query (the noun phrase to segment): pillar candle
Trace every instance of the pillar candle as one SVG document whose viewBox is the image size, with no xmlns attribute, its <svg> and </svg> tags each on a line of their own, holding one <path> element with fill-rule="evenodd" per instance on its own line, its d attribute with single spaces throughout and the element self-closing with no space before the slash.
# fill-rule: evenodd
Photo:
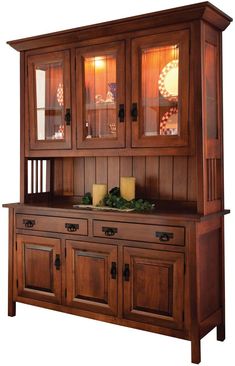
<svg viewBox="0 0 235 366">
<path fill-rule="evenodd" d="M 120 180 L 120 191 L 121 197 L 122 197 L 128 201 L 135 199 L 135 184 L 136 178 L 134 177 L 121 177 Z"/>
<path fill-rule="evenodd" d="M 92 201 L 94 206 L 95 206 L 101 203 L 99 202 L 102 201 L 107 193 L 107 185 L 105 184 L 93 184 L 92 195 Z"/>
</svg>

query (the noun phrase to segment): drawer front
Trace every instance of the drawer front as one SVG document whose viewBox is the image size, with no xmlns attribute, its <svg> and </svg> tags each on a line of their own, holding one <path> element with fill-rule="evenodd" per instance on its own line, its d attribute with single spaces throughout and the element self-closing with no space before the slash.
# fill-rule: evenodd
<svg viewBox="0 0 235 366">
<path fill-rule="evenodd" d="M 64 218 L 58 217 L 53 217 L 34 215 L 28 215 L 16 214 L 16 225 L 17 229 L 21 229 L 36 230 L 41 231 L 56 232 L 79 235 L 88 236 L 88 229 L 87 220 L 85 219 Z"/>
<path fill-rule="evenodd" d="M 107 221 L 95 220 L 93 222 L 93 235 L 97 237 L 113 238 L 120 239 L 150 242 L 165 244 L 184 245 L 184 227 L 163 226 L 159 225 L 138 224 L 132 223 L 127 223 Z"/>
</svg>

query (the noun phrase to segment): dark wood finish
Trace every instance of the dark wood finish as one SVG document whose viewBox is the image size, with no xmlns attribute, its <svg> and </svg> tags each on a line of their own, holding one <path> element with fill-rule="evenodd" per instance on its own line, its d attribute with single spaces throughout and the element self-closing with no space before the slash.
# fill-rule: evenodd
<svg viewBox="0 0 235 366">
<path fill-rule="evenodd" d="M 64 218 L 58 217 L 56 218 L 52 217 L 48 217 L 36 215 L 24 215 L 18 214 L 20 215 L 16 215 L 16 229 L 26 229 L 30 231 L 53 231 L 62 233 L 66 233 L 79 235 L 83 235 L 83 236 L 88 234 L 87 219 L 82 219 Z"/>
<path fill-rule="evenodd" d="M 16 305 L 14 297 L 14 293 L 15 283 L 14 285 L 15 277 L 14 252 L 15 245 L 14 238 L 14 220 L 15 218 L 14 213 L 14 209 L 12 208 L 10 209 L 9 210 L 9 230 L 8 234 L 9 238 L 8 257 L 8 264 L 9 268 L 8 275 L 8 315 L 12 317 L 16 315 Z"/>
<path fill-rule="evenodd" d="M 228 26 L 232 19 L 208 2 L 188 6 L 56 33 L 9 42 L 11 46 L 20 51 L 21 129 L 21 158 L 20 203 L 3 205 L 9 208 L 9 279 L 8 314 L 14 317 L 16 302 L 20 302 L 189 340 L 191 344 L 192 362 L 199 363 L 201 358 L 200 339 L 217 326 L 217 339 L 223 341 L 225 337 L 224 231 L 224 215 L 230 212 L 224 209 L 222 87 L 222 31 Z M 36 140 L 34 63 L 47 63 L 51 61 L 64 61 L 64 110 L 70 107 L 72 114 L 71 126 L 66 126 L 64 141 L 55 140 L 48 141 Z M 106 183 L 108 188 L 119 186 L 121 176 L 136 176 L 136 197 L 148 199 L 157 204 L 151 212 L 110 212 L 76 209 L 72 206 L 78 203 L 86 192 L 91 192 L 93 183 Z M 160 129 L 159 123 L 172 102 L 163 98 L 158 91 L 158 74 L 173 57 L 178 57 L 178 51 L 166 50 L 143 61 L 145 73 L 141 71 L 141 49 L 166 45 L 179 44 L 179 94 L 178 99 L 179 135 L 153 135 L 154 128 Z M 108 55 L 112 51 L 117 59 L 116 79 L 117 87 L 117 104 L 125 104 L 125 115 L 115 116 L 113 99 L 106 117 L 107 104 L 98 106 L 95 89 L 90 81 L 90 90 L 84 88 L 84 57 Z M 84 138 L 89 134 L 84 125 L 84 102 L 90 92 L 94 93 L 88 109 L 100 117 L 100 121 L 110 123 L 109 115 L 125 121 L 117 123 L 117 138 L 113 138 L 110 131 L 103 129 L 100 138 Z M 148 111 L 147 133 L 144 137 L 144 109 L 150 101 L 156 110 Z M 106 81 L 114 82 L 114 63 L 111 59 Z M 102 96 L 107 95 L 106 84 L 98 74 Z M 133 103 L 138 103 L 137 122 L 132 110 Z M 147 76 L 150 80 L 143 91 L 140 86 Z M 91 79 L 91 67 L 86 75 Z M 148 103 L 142 102 L 147 95 Z"/>
<path fill-rule="evenodd" d="M 161 251 L 155 251 L 147 249 L 137 249 L 124 247 L 124 268 L 128 264 L 130 274 L 127 280 L 124 275 L 123 281 L 124 295 L 124 317 L 128 319 L 133 319 L 137 321 L 162 325 L 169 327 L 182 329 L 183 325 L 183 289 L 184 255 L 181 253 L 172 253 Z"/>
<path fill-rule="evenodd" d="M 60 260 L 61 252 L 59 239 L 38 237 L 34 236 L 17 235 L 16 264 L 17 262 L 17 295 L 60 304 L 61 302 L 61 272 L 60 265 L 56 267 L 56 259 Z"/>
<path fill-rule="evenodd" d="M 93 235 L 100 237 L 108 237 L 108 228 L 114 229 L 111 236 L 116 239 L 131 240 L 147 242 L 151 242 L 168 244 L 179 245 L 184 245 L 184 228 L 182 227 L 163 226 L 157 225 L 146 225 L 127 223 L 123 223 L 112 221 L 103 221 L 93 220 Z"/>
<path fill-rule="evenodd" d="M 117 311 L 117 281 L 118 277 L 117 266 L 117 247 L 112 245 L 99 244 L 78 242 L 74 241 L 67 241 L 66 244 L 67 253 L 66 262 L 66 280 L 67 296 L 66 301 L 67 305 L 104 314 L 116 315 Z M 116 268 L 116 275 L 114 273 L 112 278 L 111 270 L 115 271 Z"/>
</svg>

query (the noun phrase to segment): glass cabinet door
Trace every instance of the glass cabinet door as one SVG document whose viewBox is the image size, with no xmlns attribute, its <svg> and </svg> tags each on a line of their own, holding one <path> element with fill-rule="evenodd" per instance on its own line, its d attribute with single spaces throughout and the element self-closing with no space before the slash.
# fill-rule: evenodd
<svg viewBox="0 0 235 366">
<path fill-rule="evenodd" d="M 124 135 L 125 129 L 125 98 L 124 93 L 125 71 L 124 46 L 122 41 L 107 45 L 86 47 L 77 50 L 76 57 L 76 68 L 77 112 L 78 127 L 77 128 L 77 147 L 94 148 L 102 148 L 125 147 Z"/>
<path fill-rule="evenodd" d="M 134 39 L 132 43 L 132 108 L 131 112 L 132 120 L 132 146 L 137 147 L 160 147 L 183 146 L 187 144 L 188 134 L 188 107 L 189 61 L 189 43 L 187 31 L 177 31 L 179 32 L 147 36 Z"/>
<path fill-rule="evenodd" d="M 29 83 L 28 87 L 29 99 L 29 116 L 30 138 L 30 148 L 35 149 L 50 149 L 71 148 L 71 132 L 70 87 L 70 80 L 69 51 L 64 51 L 38 55 L 30 56 L 28 61 L 29 75 Z"/>
</svg>

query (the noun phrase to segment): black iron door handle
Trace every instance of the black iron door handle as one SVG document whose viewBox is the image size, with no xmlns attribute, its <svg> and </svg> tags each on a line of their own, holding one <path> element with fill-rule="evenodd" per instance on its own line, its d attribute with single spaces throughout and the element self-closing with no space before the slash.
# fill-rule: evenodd
<svg viewBox="0 0 235 366">
<path fill-rule="evenodd" d="M 60 255 L 58 254 L 56 254 L 56 256 L 54 264 L 56 268 L 56 270 L 60 270 L 61 263 L 60 259 Z"/>
<path fill-rule="evenodd" d="M 160 238 L 158 239 L 162 242 L 167 242 L 171 239 L 173 238 L 173 233 L 167 232 L 156 232 L 155 234 L 157 238 Z"/>
<path fill-rule="evenodd" d="M 65 116 L 64 118 L 67 126 L 70 126 L 71 122 L 71 110 L 70 109 L 66 109 Z"/>
<path fill-rule="evenodd" d="M 102 227 L 102 230 L 105 234 L 105 236 L 113 236 L 118 232 L 117 228 L 109 227 Z"/>
<path fill-rule="evenodd" d="M 24 224 L 26 228 L 32 228 L 35 224 L 35 220 L 24 219 L 23 221 L 23 225 Z"/>
<path fill-rule="evenodd" d="M 79 224 L 67 223 L 65 224 L 65 228 L 66 228 L 68 232 L 74 232 L 78 230 L 79 228 Z"/>
<path fill-rule="evenodd" d="M 129 281 L 130 273 L 129 264 L 125 264 L 124 267 L 123 276 L 125 281 Z"/>
<path fill-rule="evenodd" d="M 117 277 L 117 267 L 116 262 L 112 262 L 111 269 L 110 274 L 111 272 L 111 277 L 112 279 L 116 279 Z"/>
<path fill-rule="evenodd" d="M 132 103 L 131 113 L 132 121 L 137 121 L 138 113 L 138 108 L 137 103 Z"/>
<path fill-rule="evenodd" d="M 125 116 L 125 109 L 124 104 L 120 104 L 119 107 L 119 111 L 118 115 L 119 119 L 119 122 L 124 122 Z"/>
</svg>

